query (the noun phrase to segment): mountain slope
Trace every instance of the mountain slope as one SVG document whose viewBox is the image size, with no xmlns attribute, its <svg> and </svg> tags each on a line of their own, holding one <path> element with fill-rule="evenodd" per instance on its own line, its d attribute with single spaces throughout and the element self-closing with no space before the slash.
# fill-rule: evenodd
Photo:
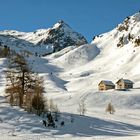
<svg viewBox="0 0 140 140">
<path fill-rule="evenodd" d="M 73 46 L 73 50 L 64 50 L 46 57 L 49 60 L 48 65 L 49 67 L 49 64 L 61 69 L 61 71 L 53 72 L 61 79 L 67 81 L 64 86 L 66 87 L 68 93 L 72 93 L 74 97 L 78 100 L 84 98 L 89 106 L 105 106 L 106 102 L 113 101 L 115 106 L 127 108 L 140 108 L 139 99 L 140 101 L 139 89 L 133 91 L 128 91 L 129 96 L 126 94 L 125 96 L 123 95 L 125 92 L 119 94 L 119 93 L 113 91 L 109 91 L 110 95 L 99 96 L 98 92 L 98 83 L 102 80 L 112 80 L 115 84 L 118 79 L 123 78 L 129 79 L 135 82 L 134 87 L 139 88 L 140 86 L 140 70 L 139 72 L 140 66 L 140 47 L 135 45 L 135 39 L 139 38 L 140 30 L 136 27 L 140 25 L 140 20 L 139 20 L 140 12 L 128 18 L 129 20 L 129 27 L 127 30 L 119 31 L 118 28 L 121 24 L 110 32 L 103 34 L 96 38 L 92 41 L 92 45 L 86 45 L 75 48 Z M 126 36 L 127 43 L 122 46 L 117 46 L 119 39 L 122 35 Z M 133 33 L 134 38 L 132 40 L 128 40 L 129 33 Z M 91 48 L 88 52 L 86 48 Z M 117 103 L 120 98 L 120 104 Z M 117 94 L 116 97 L 113 93 Z M 98 94 L 93 94 L 96 93 Z"/>
<path fill-rule="evenodd" d="M 70 51 L 66 51 L 64 55 L 61 56 L 60 54 L 59 56 L 56 60 L 55 57 L 52 58 L 54 59 L 53 63 L 59 64 L 59 67 L 63 67 L 63 68 L 71 70 L 70 69 L 76 68 L 82 65 L 84 65 L 94 59 L 100 52 L 100 51 L 95 45 L 85 44 L 87 45 L 82 45 L 77 48 L 72 47 L 74 48 Z M 55 56 L 56 54 L 52 55 Z M 60 53 L 56 53 L 58 54 Z"/>
<path fill-rule="evenodd" d="M 92 41 L 92 43 L 102 50 L 101 55 L 104 55 L 105 59 L 104 58 L 105 62 L 103 62 L 103 65 L 106 65 L 105 69 L 111 70 L 115 72 L 117 72 L 119 77 L 134 77 L 138 75 L 139 74 L 140 62 L 139 64 L 140 54 L 140 42 L 139 44 L 140 38 L 140 13 L 138 13 L 132 16 L 128 17 L 127 17 L 123 23 L 118 25 L 115 29 L 110 32 L 103 34 L 99 37 L 95 38 L 96 39 Z M 104 71 L 104 69 L 101 70 Z M 120 29 L 121 27 L 121 31 Z"/>
</svg>

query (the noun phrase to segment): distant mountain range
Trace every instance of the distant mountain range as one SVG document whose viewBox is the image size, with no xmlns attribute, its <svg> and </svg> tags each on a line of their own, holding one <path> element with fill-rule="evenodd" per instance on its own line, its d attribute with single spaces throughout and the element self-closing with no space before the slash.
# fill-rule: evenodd
<svg viewBox="0 0 140 140">
<path fill-rule="evenodd" d="M 27 33 L 23 32 L 13 31 L 15 30 L 10 30 L 0 31 L 0 43 L 1 45 L 5 45 L 13 49 L 14 48 L 16 48 L 16 50 L 20 50 L 22 51 L 26 49 L 26 51 L 28 51 L 32 53 L 35 53 L 40 55 L 44 55 L 62 50 L 63 49 L 68 46 L 79 46 L 85 44 L 87 44 L 87 41 L 84 36 L 79 33 L 75 32 L 72 28 L 63 21 L 62 20 L 57 23 L 51 28 L 45 29 L 35 30 L 37 31 Z"/>
</svg>

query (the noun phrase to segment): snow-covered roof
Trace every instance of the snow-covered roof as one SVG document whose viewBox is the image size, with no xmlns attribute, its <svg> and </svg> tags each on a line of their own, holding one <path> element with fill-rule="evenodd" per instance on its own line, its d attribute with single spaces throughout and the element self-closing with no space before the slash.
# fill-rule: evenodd
<svg viewBox="0 0 140 140">
<path fill-rule="evenodd" d="M 102 82 L 103 83 L 106 85 L 116 86 L 115 85 L 112 81 L 105 80 L 102 80 L 99 84 Z"/>
<path fill-rule="evenodd" d="M 116 82 L 117 84 L 120 80 L 124 82 L 125 83 L 134 84 L 131 80 L 127 79 L 122 79 L 124 78 L 120 79 Z"/>
<path fill-rule="evenodd" d="M 133 82 L 132 81 L 127 79 L 123 79 L 125 83 L 132 83 L 133 85 Z"/>
</svg>

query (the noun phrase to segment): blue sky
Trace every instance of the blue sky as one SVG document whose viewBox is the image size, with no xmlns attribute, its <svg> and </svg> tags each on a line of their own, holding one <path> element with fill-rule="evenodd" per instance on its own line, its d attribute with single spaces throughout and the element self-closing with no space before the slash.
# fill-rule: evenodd
<svg viewBox="0 0 140 140">
<path fill-rule="evenodd" d="M 112 29 L 118 24 L 123 21 L 123 19 L 130 15 L 132 15 L 140 10 L 140 0 L 0 0 L 0 30 L 12 29 L 26 32 L 29 31 L 33 31 L 37 29 L 50 27 L 59 20 L 62 19 L 67 23 L 74 29 L 84 35 L 88 40 L 89 41 L 91 41 L 94 35 L 98 35 L 98 34 L 106 32 Z"/>
</svg>

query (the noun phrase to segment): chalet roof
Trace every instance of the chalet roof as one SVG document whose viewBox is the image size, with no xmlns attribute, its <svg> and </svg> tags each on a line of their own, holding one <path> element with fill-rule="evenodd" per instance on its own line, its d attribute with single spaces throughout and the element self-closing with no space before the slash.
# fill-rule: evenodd
<svg viewBox="0 0 140 140">
<path fill-rule="evenodd" d="M 133 84 L 134 84 L 131 80 L 127 79 L 124 79 L 123 78 L 119 79 L 116 83 L 120 82 L 118 81 L 123 81 L 124 83 Z"/>
<path fill-rule="evenodd" d="M 112 81 L 105 80 L 103 80 L 98 84 L 103 83 L 106 85 L 116 86 L 115 85 Z"/>
</svg>

